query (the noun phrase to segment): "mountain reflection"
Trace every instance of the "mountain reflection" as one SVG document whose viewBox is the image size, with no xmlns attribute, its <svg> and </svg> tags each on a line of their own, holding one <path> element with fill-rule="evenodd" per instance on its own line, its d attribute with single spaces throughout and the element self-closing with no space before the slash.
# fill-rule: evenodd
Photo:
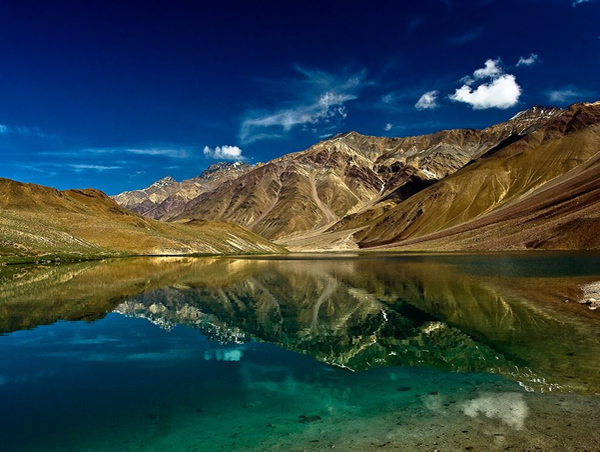
<svg viewBox="0 0 600 452">
<path fill-rule="evenodd" d="M 131 259 L 44 268 L 34 267 L 10 269 L 1 274 L 0 326 L 5 333 L 57 320 L 93 320 L 112 310 L 131 316 L 143 317 L 167 329 L 179 324 L 196 327 L 214 340 L 239 344 L 253 340 L 270 342 L 331 364 L 357 371 L 377 366 L 429 366 L 451 371 L 497 373 L 520 382 L 534 390 L 575 390 L 585 392 L 598 392 L 596 376 L 600 370 L 599 347 L 595 332 L 599 322 L 580 306 L 555 302 L 557 298 L 576 295 L 577 285 L 591 279 L 590 275 L 560 278 L 502 276 L 498 277 L 467 270 L 474 263 L 465 256 L 459 258 L 438 257 L 351 256 L 332 258 L 213 258 Z M 550 256 L 555 271 L 559 257 Z M 514 256 L 523 266 L 522 257 Z"/>
</svg>

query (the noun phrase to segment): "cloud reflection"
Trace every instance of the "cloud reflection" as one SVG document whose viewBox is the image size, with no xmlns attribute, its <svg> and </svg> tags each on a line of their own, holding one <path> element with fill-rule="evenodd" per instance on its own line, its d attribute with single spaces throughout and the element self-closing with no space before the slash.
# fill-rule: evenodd
<svg viewBox="0 0 600 452">
<path fill-rule="evenodd" d="M 518 430 L 522 429 L 529 410 L 522 394 L 518 393 L 506 393 L 504 394 L 491 394 L 485 395 L 465 403 L 462 408 L 463 413 L 472 418 L 476 418 L 480 414 L 490 418 L 495 418 L 512 428 Z"/>
</svg>

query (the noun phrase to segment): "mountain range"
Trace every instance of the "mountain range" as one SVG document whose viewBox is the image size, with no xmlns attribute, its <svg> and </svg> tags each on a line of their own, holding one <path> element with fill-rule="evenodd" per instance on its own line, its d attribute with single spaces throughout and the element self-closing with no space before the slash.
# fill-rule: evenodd
<svg viewBox="0 0 600 452">
<path fill-rule="evenodd" d="M 434 134 L 401 138 L 370 137 L 352 131 L 320 142 L 303 151 L 287 154 L 268 162 L 251 165 L 245 162 L 217 163 L 193 179 L 178 182 L 168 176 L 143 190 L 129 191 L 110 198 L 96 189 L 58 191 L 52 188 L 0 178 L 0 263 L 62 258 L 81 259 L 106 256 L 259 253 L 314 250 L 377 249 L 416 251 L 477 251 L 543 249 L 564 250 L 600 249 L 600 101 L 575 104 L 566 109 L 534 106 L 497 125 L 480 130 L 470 129 L 440 131 Z"/>
<path fill-rule="evenodd" d="M 113 197 L 114 200 L 122 206 L 134 212 L 153 219 L 169 218 L 183 211 L 187 202 L 197 197 L 203 193 L 212 191 L 224 182 L 241 176 L 250 170 L 252 166 L 240 161 L 231 163 L 221 162 L 214 164 L 209 167 L 197 177 L 179 182 L 168 176 L 141 190 L 127 191 Z"/>
<path fill-rule="evenodd" d="M 566 109 L 536 106 L 521 112 L 505 122 L 480 130 L 471 129 L 449 130 L 415 137 L 391 138 L 366 136 L 353 132 L 341 134 L 316 144 L 305 151 L 290 153 L 266 163 L 252 166 L 239 162 L 214 165 L 197 178 L 178 183 L 170 179 L 164 179 L 143 190 L 123 193 L 113 198 L 122 205 L 148 216 L 168 221 L 220 220 L 239 224 L 292 250 L 361 249 L 384 248 L 416 250 L 600 249 L 599 225 L 600 172 L 600 102 L 575 104 Z"/>
</svg>

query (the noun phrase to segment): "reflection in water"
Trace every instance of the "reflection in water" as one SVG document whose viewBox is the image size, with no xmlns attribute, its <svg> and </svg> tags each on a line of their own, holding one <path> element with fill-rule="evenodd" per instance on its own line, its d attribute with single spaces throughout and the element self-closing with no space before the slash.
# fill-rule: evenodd
<svg viewBox="0 0 600 452">
<path fill-rule="evenodd" d="M 600 325 L 597 316 L 577 305 L 561 303 L 564 298 L 576 298 L 578 285 L 600 279 L 600 275 L 590 274 L 590 268 L 600 268 L 599 255 L 579 255 L 577 263 L 587 270 L 580 276 L 574 274 L 569 258 L 554 255 L 529 261 L 529 256 L 389 256 L 305 259 L 217 258 L 136 259 L 88 263 L 67 266 L 11 268 L 1 275 L 0 327 L 6 332 L 64 319 L 94 319 L 112 310 L 128 316 L 144 317 L 167 330 L 180 323 L 198 328 L 209 337 L 223 343 L 242 344 L 255 340 L 270 342 L 346 369 L 359 370 L 384 366 L 428 366 L 451 371 L 496 373 L 512 379 L 535 391 L 572 390 L 588 393 L 599 393 L 600 360 L 596 359 L 600 347 L 595 330 Z M 514 414 L 518 412 L 518 400 L 490 398 L 470 402 L 464 409 L 467 414 L 479 413 L 508 422 L 502 407 Z M 205 352 L 205 359 L 228 361 L 243 360 L 243 346 Z M 513 270 L 534 265 L 531 277 L 515 277 Z M 559 277 L 562 259 L 567 277 Z M 499 276 L 494 273 L 495 264 L 503 270 Z M 549 277 L 544 276 L 543 268 L 552 270 Z M 485 408 L 494 405 L 499 412 Z"/>
<path fill-rule="evenodd" d="M 528 412 L 528 408 L 526 403 L 522 394 L 518 393 L 505 393 L 503 394 L 489 394 L 483 395 L 478 398 L 465 403 L 462 410 L 468 416 L 475 418 L 480 414 L 490 418 L 496 418 L 511 428 L 519 430 L 523 428 Z"/>
<path fill-rule="evenodd" d="M 582 271 L 574 271 L 568 258 L 543 254 L 534 256 L 385 256 L 290 258 L 132 259 L 47 267 L 13 267 L 0 269 L 0 346 L 0 420 L 3 450 L 321 450 L 335 447 L 339 450 L 540 450 L 597 449 L 600 433 L 588 427 L 600 422 L 598 343 L 598 312 L 563 299 L 576 300 L 580 285 L 599 280 L 597 255 L 581 255 Z M 78 318 L 91 322 L 60 322 Z"/>
</svg>

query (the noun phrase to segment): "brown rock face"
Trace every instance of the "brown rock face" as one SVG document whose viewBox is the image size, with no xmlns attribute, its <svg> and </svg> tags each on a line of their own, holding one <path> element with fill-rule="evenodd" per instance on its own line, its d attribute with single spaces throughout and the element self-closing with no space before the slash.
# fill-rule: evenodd
<svg viewBox="0 0 600 452">
<path fill-rule="evenodd" d="M 304 151 L 286 155 L 265 164 L 247 169 L 238 177 L 227 177 L 200 194 L 189 199 L 175 194 L 163 204 L 162 218 L 177 220 L 193 219 L 230 221 L 243 225 L 264 236 L 299 249 L 318 249 L 391 247 L 412 250 L 490 250 L 539 248 L 546 249 L 596 249 L 600 247 L 596 233 L 599 229 L 599 197 L 600 102 L 575 104 L 566 110 L 535 106 L 500 124 L 481 130 L 450 130 L 417 137 L 387 138 L 365 136 L 352 132 L 323 141 Z"/>
<path fill-rule="evenodd" d="M 254 167 L 244 162 L 220 162 L 209 167 L 199 176 L 191 179 L 185 180 L 180 183 L 168 176 L 141 190 L 127 191 L 112 197 L 118 204 L 134 212 L 147 217 L 157 219 L 168 219 L 180 213 L 187 202 L 206 192 L 213 190 L 224 182 L 237 178 Z"/>
<path fill-rule="evenodd" d="M 433 183 L 453 173 L 481 156 L 495 151 L 543 126 L 552 118 L 563 113 L 560 109 L 535 107 L 506 122 L 483 130 L 451 130 L 423 136 L 403 138 L 387 138 L 364 136 L 352 131 L 321 142 L 304 151 L 283 156 L 222 184 L 212 191 L 204 193 L 188 202 L 176 218 L 220 219 L 239 223 L 268 238 L 285 240 L 290 237 L 331 228 L 341 230 L 363 226 L 365 222 L 383 213 Z"/>
<path fill-rule="evenodd" d="M 555 117 L 543 127 L 497 151 L 484 156 L 468 166 L 423 190 L 374 219 L 354 236 L 360 246 L 367 248 L 382 246 L 408 249 L 465 250 L 541 249 L 599 249 L 600 245 L 597 232 L 600 228 L 600 102 L 574 104 L 565 112 Z"/>
</svg>

